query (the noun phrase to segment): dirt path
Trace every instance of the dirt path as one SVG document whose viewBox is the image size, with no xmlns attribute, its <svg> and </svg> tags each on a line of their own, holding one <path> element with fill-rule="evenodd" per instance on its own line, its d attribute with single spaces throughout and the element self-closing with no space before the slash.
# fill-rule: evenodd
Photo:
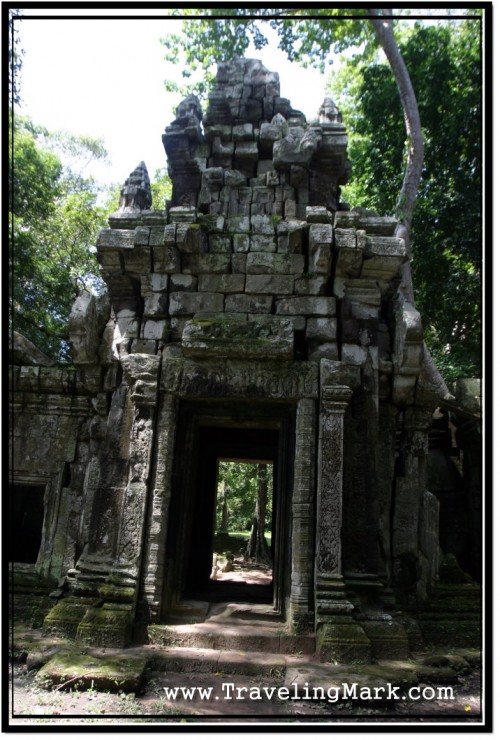
<svg viewBox="0 0 500 740">
<path fill-rule="evenodd" d="M 317 722 L 343 723 L 356 717 L 356 721 L 386 723 L 410 722 L 433 723 L 441 720 L 463 723 L 478 723 L 481 710 L 480 672 L 476 670 L 460 679 L 454 688 L 454 699 L 416 702 L 397 702 L 391 705 L 380 706 L 357 704 L 349 701 L 334 705 L 323 702 L 296 700 L 280 700 L 278 690 L 283 684 L 283 675 L 251 676 L 212 674 L 162 673 L 151 676 L 141 695 L 112 694 L 93 690 L 45 690 L 36 685 L 34 672 L 27 672 L 22 666 L 14 666 L 11 697 L 13 704 L 12 725 L 101 725 L 121 723 L 135 724 L 154 722 L 180 723 L 233 722 L 243 723 L 274 722 Z M 177 688 L 177 699 L 172 698 Z M 188 695 L 184 695 L 182 689 L 188 690 Z M 165 690 L 170 690 L 170 699 Z"/>
</svg>

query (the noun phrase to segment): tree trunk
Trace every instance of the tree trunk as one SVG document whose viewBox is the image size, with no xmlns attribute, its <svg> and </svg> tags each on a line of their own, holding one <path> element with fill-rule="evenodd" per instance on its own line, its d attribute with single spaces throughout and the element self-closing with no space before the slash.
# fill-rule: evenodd
<svg viewBox="0 0 500 740">
<path fill-rule="evenodd" d="M 380 9 L 370 8 L 369 12 L 374 29 L 394 74 L 398 88 L 404 115 L 405 125 L 409 143 L 405 173 L 395 210 L 395 214 L 400 222 L 396 235 L 404 240 L 408 259 L 402 266 L 402 274 L 400 290 L 405 300 L 415 306 L 415 301 L 411 265 L 411 245 L 410 238 L 412 218 L 421 177 L 424 158 L 424 145 L 418 105 L 409 74 L 394 36 L 393 23 L 391 18 L 392 10 L 388 8 Z M 433 385 L 437 393 L 444 398 L 450 397 L 450 393 L 425 344 L 422 368 L 422 373 L 428 383 Z"/>
<path fill-rule="evenodd" d="M 258 477 L 256 504 L 252 528 L 247 546 L 246 555 L 247 559 L 254 558 L 256 563 L 271 564 L 271 560 L 267 543 L 265 536 L 265 522 L 268 492 L 267 479 L 267 466 L 264 464 L 259 464 L 257 473 Z"/>
</svg>

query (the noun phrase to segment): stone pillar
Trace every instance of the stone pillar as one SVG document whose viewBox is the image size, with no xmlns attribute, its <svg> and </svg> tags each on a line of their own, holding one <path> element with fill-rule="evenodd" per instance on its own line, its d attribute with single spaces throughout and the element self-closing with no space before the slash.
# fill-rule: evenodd
<svg viewBox="0 0 500 740">
<path fill-rule="evenodd" d="M 392 536 L 392 549 L 394 584 L 401 602 L 414 607 L 427 599 L 431 583 L 428 560 L 430 544 L 426 543 L 427 554 L 422 553 L 419 532 L 424 523 L 424 495 L 426 490 L 427 474 L 428 431 L 431 425 L 432 412 L 418 407 L 409 407 L 405 411 L 400 453 L 399 474 L 396 478 L 395 497 L 393 511 Z M 434 550 L 440 546 L 436 539 Z"/>
<path fill-rule="evenodd" d="M 292 508 L 292 563 L 290 609 L 291 624 L 298 632 L 307 631 L 314 627 L 313 589 L 314 585 L 314 504 L 316 441 L 316 405 L 313 399 L 301 399 L 297 405 L 294 481 Z"/>
<path fill-rule="evenodd" d="M 174 449 L 177 421 L 177 409 L 178 403 L 174 395 L 165 392 L 161 401 L 158 416 L 158 429 L 152 478 L 150 506 L 147 519 L 142 582 L 144 598 L 148 606 L 149 618 L 154 621 L 159 620 L 162 604 L 164 585 L 166 580 L 165 563 L 169 508 L 172 490 L 172 472 L 174 457 Z"/>
<path fill-rule="evenodd" d="M 342 571 L 341 548 L 343 477 L 343 432 L 344 414 L 353 391 L 347 386 L 337 385 L 333 386 L 323 386 L 321 398 L 322 408 L 319 421 L 318 477 L 317 504 L 315 583 L 317 650 L 321 659 L 347 662 L 357 659 L 370 660 L 370 643 L 363 630 L 352 618 L 353 605 L 346 597 Z"/>
<path fill-rule="evenodd" d="M 155 411 L 160 363 L 160 357 L 142 354 L 131 354 L 122 358 L 121 362 L 133 412 L 128 444 L 127 480 L 121 499 L 121 504 L 113 523 L 108 523 L 109 531 L 115 531 L 116 543 L 113 563 L 106 581 L 98 589 L 99 597 L 103 600 L 101 604 L 89 608 L 80 622 L 76 634 L 78 640 L 86 644 L 99 644 L 123 646 L 130 641 L 135 614 L 143 549 L 144 531 L 154 434 Z"/>
</svg>

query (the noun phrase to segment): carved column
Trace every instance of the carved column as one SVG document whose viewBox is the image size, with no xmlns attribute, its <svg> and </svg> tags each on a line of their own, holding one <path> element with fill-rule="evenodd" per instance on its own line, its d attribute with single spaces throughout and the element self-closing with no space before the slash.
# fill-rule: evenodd
<svg viewBox="0 0 500 740">
<path fill-rule="evenodd" d="M 118 441 L 124 450 L 125 474 L 125 484 L 119 503 L 112 512 L 101 510 L 106 522 L 106 530 L 102 532 L 102 541 L 113 538 L 113 561 L 107 577 L 97 588 L 100 602 L 89 606 L 79 624 L 76 633 L 77 639 L 86 644 L 103 644 L 111 646 L 124 646 L 130 641 L 136 606 L 143 547 L 144 527 L 154 434 L 155 408 L 157 400 L 158 375 L 160 367 L 160 357 L 142 354 L 130 354 L 121 359 L 126 385 L 121 386 L 127 392 L 130 423 L 126 437 L 122 435 Z"/>
<path fill-rule="evenodd" d="M 148 606 L 150 617 L 154 620 L 159 618 L 161 609 L 164 585 L 166 578 L 165 567 L 166 543 L 169 508 L 172 490 L 172 472 L 174 456 L 174 449 L 177 421 L 177 409 L 178 403 L 174 395 L 165 392 L 160 405 L 158 419 L 158 430 L 153 469 L 150 504 L 146 526 L 146 532 L 142 581 L 143 585 L 143 594 Z"/>
<path fill-rule="evenodd" d="M 370 658 L 370 643 L 361 627 L 355 623 L 351 615 L 354 607 L 346 597 L 342 571 L 341 548 L 343 480 L 343 433 L 344 415 L 352 393 L 348 385 L 323 386 L 321 398 L 322 409 L 319 421 L 318 473 L 315 586 L 317 648 L 321 658 L 345 661 Z"/>
<path fill-rule="evenodd" d="M 428 431 L 431 425 L 432 414 L 426 408 L 410 407 L 405 410 L 400 453 L 399 474 L 396 478 L 392 525 L 392 548 L 394 583 L 400 600 L 404 603 L 414 605 L 426 599 L 428 595 L 428 559 L 421 550 L 419 535 L 422 525 L 424 505 L 424 493 L 426 489 L 427 473 Z M 433 549 L 437 550 L 440 542 L 436 541 Z M 427 549 L 432 546 L 428 542 Z"/>
<path fill-rule="evenodd" d="M 305 631 L 313 628 L 314 621 L 313 598 L 314 576 L 313 570 L 314 556 L 314 502 L 316 439 L 316 403 L 310 399 L 302 399 L 297 405 L 294 481 L 292 508 L 292 565 L 290 607 L 291 621 L 296 630 Z"/>
</svg>

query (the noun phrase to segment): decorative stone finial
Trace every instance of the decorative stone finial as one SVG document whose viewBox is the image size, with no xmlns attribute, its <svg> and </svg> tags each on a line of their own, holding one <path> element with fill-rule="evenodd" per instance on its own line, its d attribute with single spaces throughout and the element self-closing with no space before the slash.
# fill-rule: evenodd
<svg viewBox="0 0 500 740">
<path fill-rule="evenodd" d="M 330 97 L 325 98 L 318 111 L 319 123 L 342 123 L 342 116 L 339 109 Z"/>
<path fill-rule="evenodd" d="M 201 122 L 203 114 L 199 100 L 193 93 L 184 98 L 176 109 L 176 120 L 178 123 L 183 119 L 188 119 L 192 117 L 196 118 L 198 122 Z"/>
<path fill-rule="evenodd" d="M 119 211 L 139 211 L 146 210 L 151 208 L 152 201 L 150 181 L 145 162 L 141 162 L 130 175 L 125 182 L 120 194 Z"/>
</svg>

